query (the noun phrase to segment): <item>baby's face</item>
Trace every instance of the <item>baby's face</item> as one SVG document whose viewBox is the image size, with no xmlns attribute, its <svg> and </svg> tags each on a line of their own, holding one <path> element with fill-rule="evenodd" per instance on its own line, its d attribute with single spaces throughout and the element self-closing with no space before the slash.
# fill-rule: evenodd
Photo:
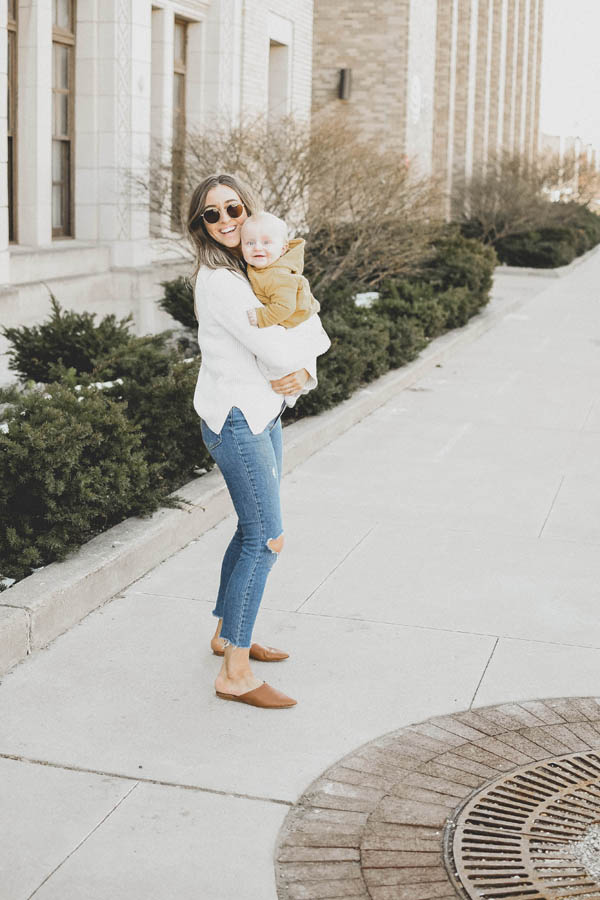
<svg viewBox="0 0 600 900">
<path fill-rule="evenodd" d="M 266 222 L 255 223 L 247 222 L 242 229 L 241 240 L 243 257 L 248 264 L 260 269 L 267 266 L 279 258 L 285 251 L 287 243 L 280 229 Z"/>
</svg>

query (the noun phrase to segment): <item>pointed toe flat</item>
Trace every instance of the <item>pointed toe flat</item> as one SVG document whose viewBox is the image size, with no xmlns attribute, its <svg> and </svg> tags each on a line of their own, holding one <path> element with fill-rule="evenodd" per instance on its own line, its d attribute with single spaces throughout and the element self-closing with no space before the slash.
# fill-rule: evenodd
<svg viewBox="0 0 600 900">
<path fill-rule="evenodd" d="M 221 699 L 242 703 L 256 707 L 278 709 L 294 707 L 298 702 L 264 682 L 261 686 L 239 695 L 216 691 L 216 695 Z"/>
</svg>

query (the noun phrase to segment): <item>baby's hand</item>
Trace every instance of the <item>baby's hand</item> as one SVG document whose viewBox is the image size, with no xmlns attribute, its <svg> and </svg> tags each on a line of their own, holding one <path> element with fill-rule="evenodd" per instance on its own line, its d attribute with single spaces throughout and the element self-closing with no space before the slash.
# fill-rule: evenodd
<svg viewBox="0 0 600 900">
<path fill-rule="evenodd" d="M 256 309 L 251 309 L 247 311 L 247 312 L 249 323 L 254 326 L 258 326 L 257 314 Z"/>
</svg>

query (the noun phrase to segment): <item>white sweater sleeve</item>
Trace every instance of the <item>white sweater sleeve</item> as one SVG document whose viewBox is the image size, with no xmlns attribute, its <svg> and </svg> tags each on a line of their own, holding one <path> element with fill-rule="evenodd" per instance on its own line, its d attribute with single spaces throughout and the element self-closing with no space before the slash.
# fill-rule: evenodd
<svg viewBox="0 0 600 900">
<path fill-rule="evenodd" d="M 250 286 L 245 280 L 226 269 L 217 269 L 211 272 L 206 282 L 206 293 L 204 301 L 217 322 L 228 331 L 268 367 L 289 373 L 305 367 L 313 376 L 316 369 L 315 358 L 329 348 L 330 342 L 317 316 L 312 316 L 298 326 L 288 329 L 278 325 L 265 328 L 253 327 L 248 321 L 247 310 L 256 307 L 257 299 Z"/>
</svg>

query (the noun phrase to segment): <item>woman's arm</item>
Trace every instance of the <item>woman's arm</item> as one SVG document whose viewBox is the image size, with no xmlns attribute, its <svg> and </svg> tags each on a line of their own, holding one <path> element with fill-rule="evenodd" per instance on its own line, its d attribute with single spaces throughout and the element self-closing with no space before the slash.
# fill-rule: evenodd
<svg viewBox="0 0 600 900">
<path fill-rule="evenodd" d="M 256 307 L 256 298 L 250 286 L 241 277 L 225 269 L 218 269 L 211 272 L 205 283 L 206 301 L 211 312 L 217 321 L 269 368 L 292 372 L 306 367 L 312 368 L 311 361 L 329 348 L 330 342 L 318 318 L 314 316 L 295 328 L 286 329 L 281 326 L 259 329 L 249 325 L 247 310 Z"/>
</svg>

